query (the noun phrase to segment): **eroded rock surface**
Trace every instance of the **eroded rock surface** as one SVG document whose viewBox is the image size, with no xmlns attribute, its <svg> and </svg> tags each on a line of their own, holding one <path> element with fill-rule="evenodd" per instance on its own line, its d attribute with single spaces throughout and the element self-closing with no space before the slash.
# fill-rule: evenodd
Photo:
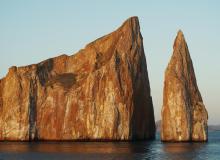
<svg viewBox="0 0 220 160">
<path fill-rule="evenodd" d="M 179 31 L 174 43 L 173 50 L 174 48 L 173 54 L 169 63 L 166 70 L 165 75 L 163 99 L 162 118 L 161 133 L 161 137 L 162 141 L 206 141 L 208 137 L 207 128 L 207 123 L 208 115 L 198 88 L 192 62 L 184 36 L 182 32 L 183 31 Z"/>
<path fill-rule="evenodd" d="M 154 115 L 146 62 L 141 34 L 138 19 L 137 17 L 132 17 L 125 22 L 120 28 L 110 34 L 100 38 L 88 45 L 77 53 L 71 56 L 64 55 L 46 60 L 40 63 L 22 67 L 11 67 L 6 77 L 0 81 L 0 140 L 124 140 L 147 139 L 154 138 L 155 134 L 155 128 Z"/>
</svg>

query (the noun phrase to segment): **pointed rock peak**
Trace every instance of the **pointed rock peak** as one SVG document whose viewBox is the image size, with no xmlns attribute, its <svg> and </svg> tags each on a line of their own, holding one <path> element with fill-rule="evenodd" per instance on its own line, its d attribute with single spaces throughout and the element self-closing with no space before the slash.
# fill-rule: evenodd
<svg viewBox="0 0 220 160">
<path fill-rule="evenodd" d="M 140 29 L 139 20 L 137 16 L 134 16 L 129 18 L 122 24 L 121 28 L 124 29 L 132 29 L 130 30 L 135 31 L 135 33 L 140 32 Z"/>
<path fill-rule="evenodd" d="M 192 65 L 190 53 L 188 48 L 186 40 L 185 40 L 183 32 L 180 30 L 179 30 L 175 39 L 173 46 L 173 52 L 172 57 L 169 63 L 169 68 L 176 69 L 176 65 L 182 65 L 180 66 L 184 65 L 187 69 L 187 66 L 193 67 Z M 185 63 L 178 63 L 182 61 Z"/>
<path fill-rule="evenodd" d="M 184 36 L 182 30 L 179 30 L 177 34 L 177 36 L 183 37 Z"/>
<path fill-rule="evenodd" d="M 186 45 L 186 43 L 183 32 L 180 30 L 179 30 L 176 37 L 173 48 L 176 49 L 174 48 L 178 48 L 182 46 L 182 45 Z"/>
<path fill-rule="evenodd" d="M 137 16 L 134 16 L 129 18 L 123 23 L 122 27 L 123 26 L 129 25 L 128 26 L 134 25 L 139 26 L 139 20 Z"/>
<path fill-rule="evenodd" d="M 133 16 L 124 21 L 121 26 L 116 29 L 115 31 L 111 32 L 111 33 L 99 38 L 92 42 L 86 45 L 86 47 L 87 47 L 91 46 L 95 44 L 99 45 L 99 43 L 105 44 L 104 41 L 108 42 L 106 40 L 106 39 L 111 38 L 115 39 L 116 42 L 117 37 L 122 35 L 123 32 L 123 35 L 127 35 L 123 37 L 125 38 L 123 39 L 128 39 L 130 36 L 132 41 L 135 40 L 137 40 L 137 37 L 141 37 L 140 34 L 141 36 L 140 30 L 139 21 L 137 16 Z M 109 45 L 109 41 L 107 45 L 108 47 Z"/>
</svg>

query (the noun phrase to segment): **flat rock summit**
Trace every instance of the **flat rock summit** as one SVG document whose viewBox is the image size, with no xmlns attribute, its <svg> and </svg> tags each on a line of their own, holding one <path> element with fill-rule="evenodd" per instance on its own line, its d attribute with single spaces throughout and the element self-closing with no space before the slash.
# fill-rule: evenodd
<svg viewBox="0 0 220 160">
<path fill-rule="evenodd" d="M 197 84 L 192 61 L 190 57 L 189 51 L 182 31 L 179 31 L 175 40 L 173 48 L 173 54 L 165 72 L 165 76 L 163 98 L 162 116 L 161 133 L 161 140 L 164 141 L 207 141 L 208 137 L 207 126 L 208 114 L 206 110 L 200 93 Z"/>
<path fill-rule="evenodd" d="M 107 35 L 96 40 L 88 45 L 77 53 L 70 56 L 64 55 L 46 60 L 37 64 L 21 67 L 11 67 L 6 76 L 0 80 L 0 140 L 13 140 L 20 141 L 43 140 L 125 140 L 148 139 L 154 138 L 155 134 L 155 127 L 154 114 L 147 68 L 139 22 L 137 17 L 131 17 L 117 30 Z M 194 105 L 196 113 L 200 113 L 201 109 L 206 115 L 202 102 L 200 94 L 194 84 L 194 79 L 192 79 L 190 89 L 194 89 L 193 98 L 189 105 Z M 194 130 L 203 132 L 205 121 L 201 121 L 200 114 L 195 118 Z M 201 132 L 198 138 L 205 138 L 206 134 Z M 190 132 L 187 130 L 182 135 L 189 137 Z M 187 122 L 184 126 L 191 129 Z M 187 114 L 184 114 L 184 118 L 188 119 Z"/>
</svg>

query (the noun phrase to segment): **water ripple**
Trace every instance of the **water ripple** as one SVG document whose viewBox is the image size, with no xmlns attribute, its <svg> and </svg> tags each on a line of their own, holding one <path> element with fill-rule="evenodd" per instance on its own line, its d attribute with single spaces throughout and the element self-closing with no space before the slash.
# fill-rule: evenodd
<svg viewBox="0 0 220 160">
<path fill-rule="evenodd" d="M 52 159 L 56 160 L 60 159 L 65 160 L 75 159 L 86 160 L 84 159 L 93 160 L 101 159 L 110 160 L 145 160 L 149 159 L 162 160 L 208 160 L 206 159 L 219 160 L 220 158 L 220 131 L 209 132 L 209 143 L 162 143 L 159 138 L 158 134 L 156 141 L 144 142 L 30 142 L 32 143 L 24 142 L 0 142 L 0 160 L 39 160 L 43 160 Z"/>
</svg>

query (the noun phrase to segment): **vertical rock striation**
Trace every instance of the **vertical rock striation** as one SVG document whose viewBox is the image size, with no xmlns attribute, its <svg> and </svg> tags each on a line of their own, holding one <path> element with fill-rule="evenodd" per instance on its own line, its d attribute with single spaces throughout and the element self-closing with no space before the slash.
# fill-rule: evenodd
<svg viewBox="0 0 220 160">
<path fill-rule="evenodd" d="M 185 39 L 183 33 L 179 31 L 174 43 L 173 50 L 174 48 L 173 54 L 169 63 L 166 70 L 165 75 L 163 99 L 162 118 L 161 133 L 161 137 L 162 141 L 206 141 L 208 137 L 207 128 L 207 123 L 208 115 L 198 88 L 192 62 Z"/>
<path fill-rule="evenodd" d="M 137 16 L 127 20 L 119 29 L 89 44 L 77 53 L 71 56 L 64 55 L 46 60 L 40 63 L 22 67 L 11 67 L 6 77 L 0 80 L 0 140 L 124 140 L 147 139 L 154 138 L 155 134 L 155 129 L 154 114 L 147 69 L 141 33 Z"/>
</svg>

